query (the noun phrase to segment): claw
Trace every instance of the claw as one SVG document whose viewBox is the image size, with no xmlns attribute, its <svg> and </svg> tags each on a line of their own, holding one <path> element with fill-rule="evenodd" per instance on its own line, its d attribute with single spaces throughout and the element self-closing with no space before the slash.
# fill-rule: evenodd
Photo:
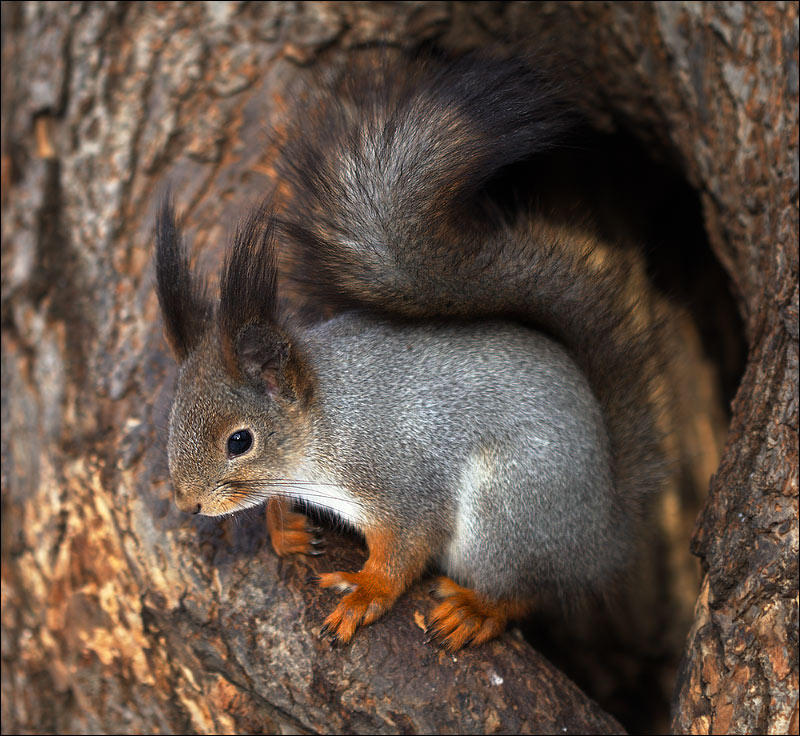
<svg viewBox="0 0 800 736">
<path fill-rule="evenodd" d="M 433 647 L 438 651 L 442 651 L 445 647 L 445 643 L 439 634 L 435 632 L 433 632 L 426 638 L 424 643 Z"/>
</svg>

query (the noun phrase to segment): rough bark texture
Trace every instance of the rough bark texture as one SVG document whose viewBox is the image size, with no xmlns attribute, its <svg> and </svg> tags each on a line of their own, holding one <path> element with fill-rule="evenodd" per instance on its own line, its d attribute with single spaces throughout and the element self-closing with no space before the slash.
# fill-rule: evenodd
<svg viewBox="0 0 800 736">
<path fill-rule="evenodd" d="M 199 265 L 213 272 L 238 213 L 275 180 L 265 128 L 280 124 L 292 96 L 326 64 L 377 38 L 406 44 L 436 37 L 444 48 L 463 49 L 500 41 L 515 48 L 552 47 L 579 84 L 581 102 L 599 128 L 632 131 L 648 155 L 680 171 L 700 195 L 707 240 L 733 285 L 748 347 L 747 365 L 733 404 L 728 441 L 692 541 L 705 573 L 677 681 L 664 650 L 650 650 L 656 690 L 674 690 L 673 729 L 682 733 L 798 731 L 798 250 L 798 17 L 795 3 L 402 3 L 37 3 L 3 4 L 2 98 L 2 732 L 619 732 L 622 727 L 516 634 L 453 658 L 423 645 L 423 625 L 431 604 L 421 583 L 383 620 L 360 633 L 349 648 L 334 650 L 315 637 L 335 598 L 304 583 L 309 571 L 356 568 L 364 555 L 352 540 L 329 537 L 329 555 L 321 561 L 278 561 L 265 542 L 264 522 L 255 515 L 222 523 L 185 517 L 172 505 L 163 445 L 175 370 L 161 335 L 150 265 L 155 195 L 169 183 L 186 218 Z M 671 646 L 684 636 L 685 600 L 695 597 L 685 520 L 696 506 L 675 492 L 665 501 L 669 608 L 654 597 L 645 615 Z M 702 407 L 683 426 L 680 454 L 704 450 L 682 469 L 701 487 L 716 465 L 713 414 L 713 371 L 695 367 L 689 378 L 693 402 Z"/>
</svg>

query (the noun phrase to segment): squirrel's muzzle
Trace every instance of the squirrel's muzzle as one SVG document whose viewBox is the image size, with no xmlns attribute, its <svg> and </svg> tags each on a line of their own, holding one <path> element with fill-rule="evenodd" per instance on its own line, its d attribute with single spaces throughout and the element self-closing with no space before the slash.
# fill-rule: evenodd
<svg viewBox="0 0 800 736">
<path fill-rule="evenodd" d="M 193 494 L 183 492 L 176 487 L 173 496 L 176 506 L 183 512 L 197 514 L 202 513 L 202 504 L 197 501 L 197 497 Z"/>
</svg>

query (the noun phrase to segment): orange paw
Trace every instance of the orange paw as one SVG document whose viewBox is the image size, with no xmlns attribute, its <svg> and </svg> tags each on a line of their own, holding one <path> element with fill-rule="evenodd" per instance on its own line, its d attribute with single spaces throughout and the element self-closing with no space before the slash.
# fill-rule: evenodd
<svg viewBox="0 0 800 736">
<path fill-rule="evenodd" d="M 474 591 L 460 586 L 447 577 L 439 577 L 433 594 L 442 600 L 433 611 L 428 624 L 429 642 L 435 642 L 452 653 L 466 646 L 477 646 L 499 636 L 504 630 L 509 619 L 524 616 L 530 607 L 528 603 L 509 601 L 493 601 L 480 595 Z"/>
<path fill-rule="evenodd" d="M 267 525 L 272 546 L 278 556 L 283 557 L 295 554 L 316 555 L 322 554 L 321 543 L 317 538 L 305 515 L 290 510 L 288 502 L 271 498 L 267 506 Z"/>
<path fill-rule="evenodd" d="M 327 636 L 335 643 L 346 643 L 351 640 L 358 627 L 371 624 L 383 615 L 393 604 L 400 592 L 397 586 L 385 579 L 362 571 L 357 573 L 337 572 L 319 574 L 318 585 L 324 588 L 333 588 L 341 592 L 347 592 L 334 610 L 326 619 L 320 632 L 320 636 Z"/>
</svg>

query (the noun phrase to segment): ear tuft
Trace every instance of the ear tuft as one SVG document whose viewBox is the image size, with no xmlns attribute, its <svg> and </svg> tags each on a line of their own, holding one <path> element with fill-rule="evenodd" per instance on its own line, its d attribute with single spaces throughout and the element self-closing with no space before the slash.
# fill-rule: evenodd
<svg viewBox="0 0 800 736">
<path fill-rule="evenodd" d="M 161 202 L 156 219 L 156 243 L 155 266 L 157 281 L 157 293 L 164 320 L 167 338 L 178 361 L 182 362 L 202 337 L 207 327 L 213 309 L 205 280 L 194 275 L 189 266 L 187 251 L 180 227 L 177 223 L 170 196 L 166 195 Z"/>
<path fill-rule="evenodd" d="M 270 333 L 275 333 L 276 313 L 277 266 L 273 233 L 275 223 L 269 200 L 254 209 L 238 227 L 225 259 L 220 279 L 220 305 L 218 314 L 219 328 L 224 356 L 227 364 L 234 374 L 238 371 L 241 358 L 239 344 L 242 339 L 250 346 L 258 343 L 257 334 L 266 339 Z"/>
</svg>

